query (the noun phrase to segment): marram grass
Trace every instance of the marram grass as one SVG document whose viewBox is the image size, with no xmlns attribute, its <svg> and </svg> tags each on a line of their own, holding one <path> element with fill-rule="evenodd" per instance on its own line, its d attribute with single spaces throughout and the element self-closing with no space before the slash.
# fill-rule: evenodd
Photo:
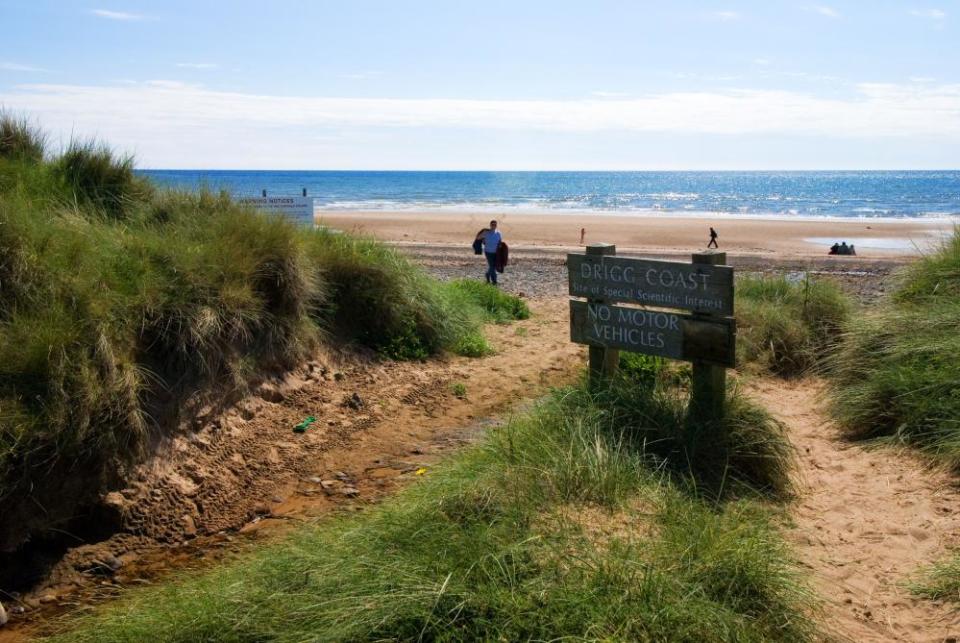
<svg viewBox="0 0 960 643">
<path fill-rule="evenodd" d="M 511 295 L 439 284 L 394 251 L 370 240 L 299 228 L 281 219 L 239 207 L 225 194 L 159 191 L 134 172 L 132 162 L 95 143 L 72 143 L 59 157 L 46 155 L 42 136 L 23 121 L 0 116 L 0 513 L 0 550 L 12 547 L 29 535 L 70 517 L 110 485 L 116 485 L 119 466 L 140 458 L 151 434 L 172 431 L 204 397 L 221 399 L 241 393 L 250 379 L 291 367 L 321 342 L 367 347 L 387 358 L 421 359 L 447 349 L 480 356 L 492 350 L 482 335 L 482 324 L 494 315 L 519 316 L 524 305 Z M 491 297 L 497 297 L 496 313 L 490 311 Z"/>
<path fill-rule="evenodd" d="M 737 360 L 746 370 L 773 374 L 784 377 L 796 377 L 816 372 L 822 365 L 823 359 L 837 341 L 843 324 L 849 316 L 851 307 L 846 297 L 833 282 L 808 277 L 799 281 L 792 281 L 783 276 L 760 276 L 746 275 L 736 280 Z"/>
<path fill-rule="evenodd" d="M 831 381 L 831 409 L 844 431 L 853 438 L 875 438 L 915 446 L 948 465 L 960 469 L 960 358 L 960 298 L 960 239 L 955 235 L 941 249 L 913 264 L 902 276 L 899 288 L 876 309 L 853 318 L 846 327 L 842 342 L 829 361 Z"/>
<path fill-rule="evenodd" d="M 910 584 L 910 588 L 914 594 L 927 599 L 949 601 L 960 604 L 960 554 L 955 552 L 951 555 L 938 563 L 921 570 L 914 581 Z"/>
<path fill-rule="evenodd" d="M 667 399 L 629 384 L 597 395 L 581 387 L 560 390 L 533 410 L 492 433 L 479 445 L 432 469 L 412 487 L 362 514 L 324 519 L 218 569 L 129 593 L 126 598 L 78 621 L 67 620 L 57 641 L 320 641 L 443 640 L 802 641 L 812 639 L 811 598 L 762 498 L 743 487 L 740 495 L 721 502 L 708 499 L 678 474 L 688 466 L 681 460 L 669 461 L 646 448 L 643 436 L 676 435 L 685 419 Z M 755 421 L 742 400 L 734 405 L 733 422 Z"/>
</svg>

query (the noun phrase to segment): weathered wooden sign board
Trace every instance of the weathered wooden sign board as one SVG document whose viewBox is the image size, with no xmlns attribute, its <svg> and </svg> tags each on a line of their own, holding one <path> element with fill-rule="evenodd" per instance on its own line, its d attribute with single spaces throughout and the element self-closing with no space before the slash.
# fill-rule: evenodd
<svg viewBox="0 0 960 643">
<path fill-rule="evenodd" d="M 570 300 L 571 340 L 576 343 L 613 348 L 687 361 L 701 360 L 729 367 L 735 366 L 734 321 L 730 318 L 705 319 L 678 313 Z"/>
<path fill-rule="evenodd" d="M 573 296 L 667 308 L 676 308 L 710 314 L 728 316 L 733 314 L 733 267 L 704 264 L 692 264 L 611 256 L 570 254 L 568 258 L 569 294 Z"/>
<path fill-rule="evenodd" d="M 618 351 L 622 350 L 694 362 L 691 402 L 699 419 L 714 420 L 722 416 L 725 390 L 725 368 L 735 366 L 734 272 L 732 267 L 724 265 L 726 253 L 712 252 L 695 254 L 691 264 L 615 256 L 615 245 L 595 244 L 587 248 L 587 254 L 568 254 L 569 295 L 588 299 L 570 301 L 571 341 L 590 346 L 591 379 L 609 376 L 616 368 Z M 691 312 L 677 312 L 663 309 L 677 309 Z"/>
</svg>

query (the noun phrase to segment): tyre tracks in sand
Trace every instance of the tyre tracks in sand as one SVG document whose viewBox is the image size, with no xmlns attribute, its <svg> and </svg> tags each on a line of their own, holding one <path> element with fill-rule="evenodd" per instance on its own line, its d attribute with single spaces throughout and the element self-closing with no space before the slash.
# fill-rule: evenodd
<svg viewBox="0 0 960 643">
<path fill-rule="evenodd" d="M 907 585 L 918 578 L 920 568 L 943 559 L 960 543 L 960 495 L 955 477 L 936 469 L 908 450 L 881 447 L 873 448 L 844 440 L 824 410 L 824 383 L 814 380 L 787 382 L 764 379 L 749 383 L 745 389 L 785 425 L 797 452 L 797 498 L 791 508 L 792 522 L 785 531 L 822 602 L 819 620 L 827 636 L 854 641 L 957 641 L 960 636 L 960 612 L 954 605 L 913 597 Z"/>
<path fill-rule="evenodd" d="M 132 474 L 126 488 L 111 493 L 106 501 L 116 507 L 122 523 L 116 534 L 103 541 L 72 547 L 48 566 L 30 570 L 38 579 L 12 601 L 9 592 L 0 599 L 9 608 L 17 608 L 7 628 L 0 628 L 0 643 L 25 640 L 46 630 L 58 614 L 75 613 L 122 593 L 125 588 L 159 580 L 172 571 L 216 564 L 266 537 L 274 537 L 293 525 L 336 510 L 359 509 L 393 492 L 454 449 L 470 443 L 518 405 L 544 394 L 549 387 L 571 382 L 585 361 L 584 348 L 570 342 L 565 299 L 530 300 L 533 316 L 521 322 L 488 326 L 485 332 L 497 353 L 484 358 L 447 357 L 420 362 L 384 362 L 351 355 L 321 354 L 282 380 L 261 383 L 246 399 L 227 408 L 201 411 L 190 427 L 158 446 L 152 457 Z M 317 419 L 301 434 L 292 429 L 309 415 Z"/>
</svg>

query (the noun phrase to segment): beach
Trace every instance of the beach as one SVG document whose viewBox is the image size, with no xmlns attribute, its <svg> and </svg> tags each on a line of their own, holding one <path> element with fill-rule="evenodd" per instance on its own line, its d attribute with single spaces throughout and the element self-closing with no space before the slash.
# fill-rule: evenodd
<svg viewBox="0 0 960 643">
<path fill-rule="evenodd" d="M 592 212 L 556 214 L 534 214 L 510 212 L 495 214 L 485 211 L 320 211 L 315 216 L 318 225 L 371 236 L 383 241 L 401 245 L 460 246 L 468 248 L 476 232 L 487 225 L 491 216 L 495 217 L 510 249 L 574 250 L 580 247 L 580 231 L 585 228 L 584 243 L 616 243 L 619 252 L 645 253 L 661 256 L 683 255 L 706 248 L 711 225 L 718 231 L 720 250 L 728 252 L 731 257 L 756 258 L 826 258 L 831 243 L 844 241 L 855 244 L 857 257 L 829 257 L 830 261 L 850 263 L 870 259 L 904 260 L 933 249 L 952 234 L 955 223 L 948 219 L 906 218 L 902 219 L 778 218 L 755 218 L 735 216 L 611 215 Z"/>
</svg>

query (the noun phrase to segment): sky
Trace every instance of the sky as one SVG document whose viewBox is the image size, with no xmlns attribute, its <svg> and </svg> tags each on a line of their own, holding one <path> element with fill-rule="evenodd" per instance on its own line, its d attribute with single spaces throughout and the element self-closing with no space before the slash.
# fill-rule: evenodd
<svg viewBox="0 0 960 643">
<path fill-rule="evenodd" d="M 111 1 L 0 0 L 0 108 L 32 119 L 48 131 L 54 149 L 74 139 L 98 139 L 134 156 L 143 168 L 485 170 L 957 169 L 960 159 L 960 0 L 840 2 L 775 1 L 738 2 L 509 0 L 435 1 Z"/>
</svg>

